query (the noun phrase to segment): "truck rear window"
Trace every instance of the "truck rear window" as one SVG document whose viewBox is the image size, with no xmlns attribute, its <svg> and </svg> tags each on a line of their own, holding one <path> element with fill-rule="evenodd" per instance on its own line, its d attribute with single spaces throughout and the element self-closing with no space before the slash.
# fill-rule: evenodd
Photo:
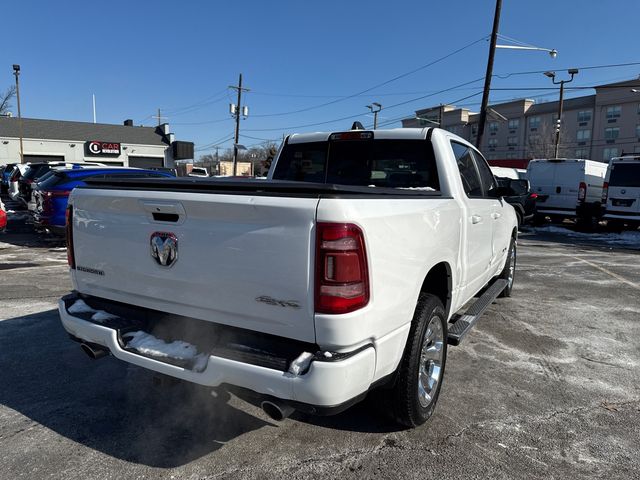
<svg viewBox="0 0 640 480">
<path fill-rule="evenodd" d="M 640 163 L 617 163 L 612 166 L 609 182 L 609 186 L 630 187 L 640 187 Z"/>
<path fill-rule="evenodd" d="M 427 188 L 439 190 L 439 183 L 435 159 L 431 142 L 423 140 L 400 140 L 373 139 L 369 140 L 346 140 L 287 144 L 283 149 L 279 158 L 272 179 L 295 181 L 395 188 Z"/>
</svg>

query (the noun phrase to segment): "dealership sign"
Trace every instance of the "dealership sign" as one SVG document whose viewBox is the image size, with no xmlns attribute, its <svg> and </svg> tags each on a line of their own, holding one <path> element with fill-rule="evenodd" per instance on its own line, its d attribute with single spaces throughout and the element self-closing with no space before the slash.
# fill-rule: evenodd
<svg viewBox="0 0 640 480">
<path fill-rule="evenodd" d="M 98 156 L 119 156 L 121 153 L 121 144 L 117 143 L 98 141 L 91 141 L 87 143 L 87 153 L 91 155 Z"/>
</svg>

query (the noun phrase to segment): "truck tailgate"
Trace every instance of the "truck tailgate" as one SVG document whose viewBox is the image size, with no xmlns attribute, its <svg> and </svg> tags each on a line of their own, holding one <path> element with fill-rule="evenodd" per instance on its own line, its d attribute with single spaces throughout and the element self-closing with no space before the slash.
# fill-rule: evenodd
<svg viewBox="0 0 640 480">
<path fill-rule="evenodd" d="M 75 189 L 72 195 L 73 215 L 73 233 L 76 269 L 73 275 L 76 288 L 83 293 L 140 306 L 309 342 L 315 342 L 313 307 L 313 232 L 318 198 L 295 198 L 281 196 L 97 189 Z M 156 246 L 162 247 L 169 233 L 177 240 L 177 255 L 174 262 L 152 256 L 151 240 L 156 237 Z"/>
</svg>

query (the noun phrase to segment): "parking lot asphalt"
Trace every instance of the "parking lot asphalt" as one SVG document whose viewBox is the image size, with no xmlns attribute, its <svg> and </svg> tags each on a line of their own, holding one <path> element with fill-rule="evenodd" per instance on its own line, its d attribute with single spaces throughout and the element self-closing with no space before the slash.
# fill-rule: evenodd
<svg viewBox="0 0 640 480">
<path fill-rule="evenodd" d="M 366 401 L 335 417 L 314 417 L 296 413 L 281 423 L 270 420 L 259 408 L 232 395 L 184 385 L 164 385 L 154 381 L 153 374 L 109 357 L 93 362 L 64 334 L 55 307 L 57 298 L 70 290 L 64 247 L 60 244 L 14 226 L 0 240 L 0 479 L 164 478 L 168 479 L 269 478 L 640 478 L 640 272 L 640 251 L 601 244 L 585 245 L 567 237 L 523 234 L 520 239 L 516 282 L 511 299 L 497 299 L 460 347 L 450 347 L 442 393 L 434 417 L 423 427 L 406 431 L 389 422 L 374 401 Z"/>
</svg>

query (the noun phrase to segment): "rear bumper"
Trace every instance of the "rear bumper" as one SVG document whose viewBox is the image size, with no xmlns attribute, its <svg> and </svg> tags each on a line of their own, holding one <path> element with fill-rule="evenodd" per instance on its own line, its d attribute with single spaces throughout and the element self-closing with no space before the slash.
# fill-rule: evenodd
<svg viewBox="0 0 640 480">
<path fill-rule="evenodd" d="M 64 298 L 59 303 L 59 313 L 63 326 L 68 333 L 79 340 L 100 345 L 108 349 L 116 358 L 153 371 L 198 384 L 213 387 L 229 385 L 253 391 L 260 394 L 308 406 L 307 410 L 314 411 L 315 406 L 320 410 L 331 410 L 340 411 L 340 406 L 349 404 L 366 394 L 373 382 L 376 362 L 376 353 L 373 345 L 364 346 L 338 361 L 313 361 L 306 373 L 299 375 L 210 354 L 204 371 L 197 371 L 167 363 L 126 350 L 122 344 L 117 330 L 73 315 L 68 312 Z"/>
</svg>

